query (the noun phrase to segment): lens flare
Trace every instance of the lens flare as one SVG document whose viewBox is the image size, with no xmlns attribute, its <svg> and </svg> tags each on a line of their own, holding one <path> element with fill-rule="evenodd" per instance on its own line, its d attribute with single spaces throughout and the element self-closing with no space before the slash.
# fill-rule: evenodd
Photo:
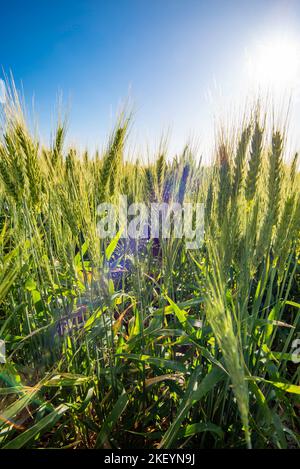
<svg viewBox="0 0 300 469">
<path fill-rule="evenodd" d="M 260 41 L 247 53 L 246 63 L 249 76 L 252 83 L 262 88 L 268 88 L 277 91 L 292 91 L 299 87 L 300 81 L 300 41 L 295 38 L 283 36 L 271 37 Z"/>
</svg>

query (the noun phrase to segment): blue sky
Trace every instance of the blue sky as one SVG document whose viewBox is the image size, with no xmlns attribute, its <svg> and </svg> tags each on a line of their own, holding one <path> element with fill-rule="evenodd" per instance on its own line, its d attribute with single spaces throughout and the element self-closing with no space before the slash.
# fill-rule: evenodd
<svg viewBox="0 0 300 469">
<path fill-rule="evenodd" d="M 282 33 L 293 36 L 293 44 L 297 44 L 300 27 L 300 2 L 296 0 L 209 0 L 107 0 L 13 1 L 0 3 L 0 64 L 7 73 L 11 69 L 18 88 L 22 82 L 27 105 L 33 96 L 41 133 L 46 141 L 54 127 L 56 98 L 61 92 L 69 117 L 69 141 L 93 149 L 97 144 L 101 147 L 107 134 L 112 127 L 120 105 L 129 97 L 134 109 L 134 121 L 131 137 L 131 142 L 148 142 L 152 149 L 158 144 L 162 131 L 169 131 L 170 151 L 179 151 L 189 137 L 196 137 L 204 149 L 213 136 L 214 116 L 221 110 L 230 114 L 233 103 L 241 103 L 249 86 L 246 64 L 247 51 L 255 55 L 257 43 Z M 292 125 L 300 118 L 300 105 L 297 97 L 292 116 Z"/>
</svg>

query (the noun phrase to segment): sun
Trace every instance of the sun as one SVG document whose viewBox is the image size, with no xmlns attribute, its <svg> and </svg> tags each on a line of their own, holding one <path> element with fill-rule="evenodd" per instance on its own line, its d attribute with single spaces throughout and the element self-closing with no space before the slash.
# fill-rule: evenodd
<svg viewBox="0 0 300 469">
<path fill-rule="evenodd" d="M 300 80 L 300 39 L 284 36 L 271 36 L 256 43 L 249 52 L 247 50 L 246 64 L 249 76 L 252 83 L 258 85 L 259 87 L 282 91 L 290 91 L 299 86 Z"/>
</svg>

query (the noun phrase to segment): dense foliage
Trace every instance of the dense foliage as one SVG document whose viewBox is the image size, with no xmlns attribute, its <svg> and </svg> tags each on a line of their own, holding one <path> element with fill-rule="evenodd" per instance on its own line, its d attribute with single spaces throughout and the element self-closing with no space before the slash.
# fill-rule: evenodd
<svg viewBox="0 0 300 469">
<path fill-rule="evenodd" d="M 293 347 L 299 334 L 300 282 L 299 253 L 300 199 L 297 157 L 284 158 L 284 137 L 281 130 L 268 130 L 257 112 L 238 131 L 235 138 L 219 139 L 213 165 L 205 168 L 196 162 L 189 148 L 169 161 L 163 151 L 148 164 L 123 157 L 129 120 L 121 117 L 103 155 L 82 154 L 64 146 L 65 128 L 59 124 L 51 148 L 43 148 L 29 131 L 15 96 L 6 105 L 0 148 L 0 338 L 6 342 L 6 363 L 0 365 L 0 448 L 40 447 L 61 448 L 191 447 L 196 448 L 244 447 L 299 447 L 299 370 Z M 142 247 L 123 244 L 118 235 L 112 240 L 100 240 L 96 232 L 98 203 L 117 200 L 119 194 L 126 194 L 129 201 L 195 201 L 205 203 L 205 238 L 200 250 L 187 250 L 184 239 L 149 239 Z"/>
</svg>

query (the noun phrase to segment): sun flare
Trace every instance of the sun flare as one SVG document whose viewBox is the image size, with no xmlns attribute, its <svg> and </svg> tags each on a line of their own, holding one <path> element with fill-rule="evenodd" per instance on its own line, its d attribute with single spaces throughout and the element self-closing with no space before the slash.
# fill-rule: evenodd
<svg viewBox="0 0 300 469">
<path fill-rule="evenodd" d="M 300 85 L 300 41 L 294 38 L 277 36 L 279 37 L 272 37 L 259 41 L 247 55 L 247 69 L 252 83 L 262 87 L 267 87 L 279 91 L 288 91 L 293 90 Z"/>
</svg>

